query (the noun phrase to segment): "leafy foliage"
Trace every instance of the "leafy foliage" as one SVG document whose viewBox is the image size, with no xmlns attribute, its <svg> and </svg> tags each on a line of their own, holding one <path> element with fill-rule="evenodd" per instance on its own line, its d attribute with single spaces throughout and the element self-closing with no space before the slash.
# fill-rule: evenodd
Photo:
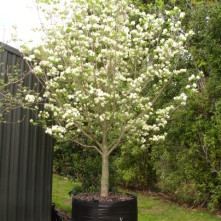
<svg viewBox="0 0 221 221">
<path fill-rule="evenodd" d="M 93 191 L 98 191 L 100 185 L 100 181 L 101 165 L 101 160 L 98 154 L 94 151 L 93 150 L 87 151 L 76 145 L 74 146 L 62 144 L 63 145 L 57 146 L 56 145 L 54 156 L 54 168 L 56 172 L 64 176 L 71 176 L 74 181 L 78 181 L 82 184 L 84 191 L 88 192 Z"/>
<path fill-rule="evenodd" d="M 61 144 L 57 144 L 55 148 L 54 155 L 54 162 L 53 164 L 55 172 L 61 175 L 66 177 L 70 177 L 74 182 L 73 187 L 73 192 L 98 192 L 100 189 L 101 175 L 101 158 L 94 149 L 89 150 L 85 149 L 77 145 L 65 144 Z M 117 180 L 118 182 L 118 177 L 116 173 L 116 167 L 113 163 L 112 156 L 111 158 L 109 167 L 111 176 L 110 177 L 110 186 L 109 184 L 110 189 L 114 188 L 116 185 Z"/>
<path fill-rule="evenodd" d="M 154 146 L 153 152 L 153 156 L 158 177 L 160 189 L 171 194 L 180 202 L 203 206 L 207 205 L 209 209 L 214 210 L 220 208 L 221 202 L 221 192 L 220 190 L 221 182 L 220 178 L 221 174 L 221 141 L 220 136 L 221 132 L 220 115 L 221 84 L 220 71 L 220 65 L 221 61 L 220 56 L 220 32 L 217 32 L 220 23 L 221 9 L 219 4 L 215 5 L 208 4 L 197 6 L 192 12 L 191 22 L 189 25 L 193 28 L 196 33 L 191 44 L 192 55 L 196 64 L 203 69 L 204 77 L 198 83 L 199 93 L 188 102 L 185 110 L 180 110 L 174 113 L 173 120 L 168 128 L 168 136 L 164 143 L 158 146 Z"/>
<path fill-rule="evenodd" d="M 114 161 L 114 165 L 116 165 L 118 177 L 117 183 L 122 186 L 134 188 L 142 190 L 153 189 L 155 186 L 156 180 L 156 176 L 155 171 L 153 168 L 153 162 L 151 158 L 151 147 L 143 149 L 138 146 L 133 145 L 133 149 L 130 145 L 124 145 L 121 149 L 119 154 L 115 155 Z"/>
</svg>

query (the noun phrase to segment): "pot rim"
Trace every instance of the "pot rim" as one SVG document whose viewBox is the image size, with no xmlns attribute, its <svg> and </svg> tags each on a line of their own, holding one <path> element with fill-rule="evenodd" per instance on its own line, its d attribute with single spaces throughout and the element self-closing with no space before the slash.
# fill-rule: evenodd
<svg viewBox="0 0 221 221">
<path fill-rule="evenodd" d="M 122 195 L 126 195 L 132 197 L 131 199 L 125 200 L 120 200 L 116 201 L 118 200 L 108 201 L 102 201 L 94 199 L 92 200 L 86 200 L 76 199 L 73 195 L 72 200 L 72 204 L 75 201 L 76 202 L 92 204 L 90 203 L 106 204 L 110 204 L 123 203 L 127 203 L 131 201 L 137 201 L 137 196 L 133 194 L 127 193 L 122 193 Z"/>
</svg>

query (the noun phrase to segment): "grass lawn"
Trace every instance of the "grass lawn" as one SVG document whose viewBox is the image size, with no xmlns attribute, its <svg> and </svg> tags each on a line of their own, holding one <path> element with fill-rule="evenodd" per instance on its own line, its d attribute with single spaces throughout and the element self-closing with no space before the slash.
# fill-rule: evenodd
<svg viewBox="0 0 221 221">
<path fill-rule="evenodd" d="M 201 211 L 195 211 L 190 209 L 186 209 L 166 202 L 156 197 L 148 195 L 144 195 L 140 193 L 135 193 L 138 198 L 138 221 L 217 221 L 221 221 L 221 218 L 209 214 L 209 213 Z M 58 208 L 71 214 L 71 198 L 67 193 L 72 190 L 72 182 L 66 178 L 53 174 L 53 179 L 52 202 L 55 203 L 56 208 Z"/>
</svg>

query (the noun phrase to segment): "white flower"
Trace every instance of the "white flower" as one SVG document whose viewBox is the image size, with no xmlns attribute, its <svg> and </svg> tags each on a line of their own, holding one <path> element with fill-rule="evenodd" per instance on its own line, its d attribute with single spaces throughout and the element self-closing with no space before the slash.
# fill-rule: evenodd
<svg viewBox="0 0 221 221">
<path fill-rule="evenodd" d="M 34 54 L 39 55 L 40 55 L 40 51 L 37 49 L 35 49 L 34 52 Z"/>
<path fill-rule="evenodd" d="M 35 96 L 33 95 L 28 94 L 25 96 L 25 100 L 30 103 L 33 103 L 35 100 Z"/>
<path fill-rule="evenodd" d="M 33 71 L 37 74 L 41 74 L 42 72 L 42 70 L 40 66 L 35 66 L 37 67 L 34 67 Z"/>
<path fill-rule="evenodd" d="M 191 81 L 195 79 L 195 75 L 193 74 L 189 77 L 189 81 Z"/>
<path fill-rule="evenodd" d="M 134 25 L 135 25 L 135 21 L 132 21 L 131 24 Z"/>
<path fill-rule="evenodd" d="M 146 139 L 142 137 L 141 139 L 141 143 L 145 143 L 146 141 Z"/>
<path fill-rule="evenodd" d="M 29 55 L 28 57 L 24 57 L 24 59 L 28 61 L 32 61 L 32 59 Z"/>
<path fill-rule="evenodd" d="M 98 90 L 98 97 L 103 97 L 104 95 L 103 91 L 102 90 Z"/>
<path fill-rule="evenodd" d="M 58 69 L 62 70 L 63 69 L 63 65 L 58 65 Z"/>
<path fill-rule="evenodd" d="M 187 99 L 187 98 L 186 94 L 182 93 L 181 95 L 183 100 L 186 101 Z"/>
<path fill-rule="evenodd" d="M 68 95 L 68 99 L 70 100 L 74 98 L 74 95 Z"/>
<path fill-rule="evenodd" d="M 195 34 L 194 31 L 191 30 L 187 33 L 190 35 L 194 35 Z"/>
<path fill-rule="evenodd" d="M 42 97 L 38 97 L 37 101 L 38 99 L 38 102 L 41 102 L 43 100 Z"/>
<path fill-rule="evenodd" d="M 46 133 L 52 135 L 52 129 L 51 128 L 47 128 L 45 132 Z"/>
<path fill-rule="evenodd" d="M 129 97 L 133 99 L 137 99 L 136 98 L 137 95 L 134 93 L 130 93 L 130 96 Z"/>
<path fill-rule="evenodd" d="M 183 12 L 180 13 L 180 18 L 184 18 L 185 17 L 185 13 Z"/>
<path fill-rule="evenodd" d="M 50 64 L 50 62 L 48 61 L 44 61 L 44 60 L 40 62 L 40 65 L 44 67 L 48 67 Z"/>
<path fill-rule="evenodd" d="M 104 117 L 102 115 L 98 118 L 102 121 L 104 121 Z"/>
</svg>

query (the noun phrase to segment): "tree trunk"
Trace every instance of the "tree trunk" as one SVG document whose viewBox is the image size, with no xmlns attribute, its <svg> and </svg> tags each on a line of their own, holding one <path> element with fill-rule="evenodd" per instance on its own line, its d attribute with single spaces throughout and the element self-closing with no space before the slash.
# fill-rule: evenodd
<svg viewBox="0 0 221 221">
<path fill-rule="evenodd" d="M 108 159 L 108 155 L 105 153 L 103 153 L 102 158 L 102 170 L 101 185 L 101 196 L 106 197 L 108 196 L 109 179 L 109 170 Z"/>
</svg>

